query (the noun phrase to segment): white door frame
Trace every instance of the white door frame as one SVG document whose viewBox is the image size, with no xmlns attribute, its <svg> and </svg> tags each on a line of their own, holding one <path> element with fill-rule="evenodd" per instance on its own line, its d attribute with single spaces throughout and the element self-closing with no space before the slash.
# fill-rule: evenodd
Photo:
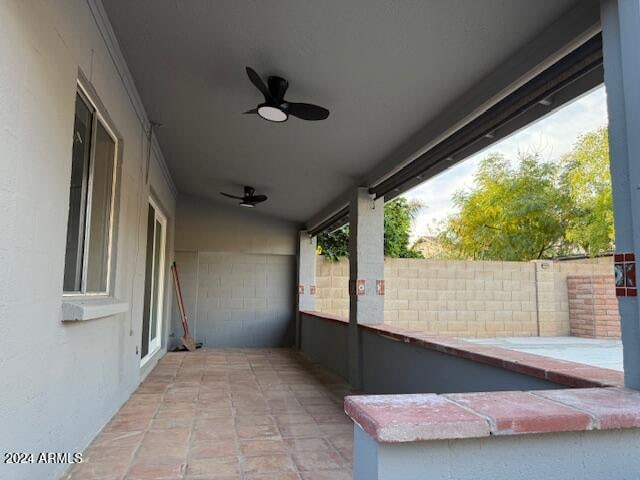
<svg viewBox="0 0 640 480">
<path fill-rule="evenodd" d="M 167 230 L 167 219 L 161 209 L 151 196 L 148 198 L 150 206 L 154 209 L 155 215 L 153 236 L 154 236 L 153 246 L 154 250 L 152 254 L 151 289 L 151 298 L 156 298 L 155 312 L 156 318 L 156 327 L 155 338 L 152 339 L 152 333 L 149 329 L 149 343 L 147 355 L 141 359 L 141 366 L 143 366 L 161 349 L 161 339 L 162 327 L 164 323 L 165 269 L 166 271 L 165 257 Z M 160 223 L 162 230 L 159 247 L 160 249 L 157 266 L 155 262 L 157 245 L 155 240 L 156 234 L 156 222 Z M 159 265 L 160 269 L 157 277 L 158 283 L 156 287 L 155 283 L 155 269 Z M 154 308 L 153 301 L 150 301 L 150 308 Z M 152 316 L 148 315 L 151 323 Z M 155 291 L 157 286 L 157 292 Z"/>
</svg>

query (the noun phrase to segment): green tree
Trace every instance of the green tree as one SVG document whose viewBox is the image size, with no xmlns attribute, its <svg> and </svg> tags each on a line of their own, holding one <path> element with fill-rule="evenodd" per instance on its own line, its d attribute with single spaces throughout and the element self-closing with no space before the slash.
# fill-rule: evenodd
<svg viewBox="0 0 640 480">
<path fill-rule="evenodd" d="M 585 253 L 591 256 L 614 250 L 614 230 L 607 128 L 603 127 L 580 137 L 572 149 L 554 164 L 545 162 L 537 155 L 522 156 L 517 167 L 499 154 L 490 155 L 482 161 L 475 177 L 474 187 L 470 190 L 456 192 L 453 199 L 458 211 L 447 219 L 439 235 L 443 251 L 450 258 L 460 258 L 506 260 L 527 260 L 573 253 Z"/>
<path fill-rule="evenodd" d="M 567 225 L 567 215 L 570 205 L 570 198 L 560 187 L 560 170 L 557 165 L 542 162 L 538 155 L 521 156 L 519 164 L 515 167 L 502 155 L 492 154 L 482 161 L 475 175 L 475 185 L 471 190 L 455 192 L 453 201 L 459 212 L 449 217 L 439 238 L 454 257 L 489 260 L 507 260 L 522 261 L 560 254 L 566 250 L 564 235 Z"/>
<path fill-rule="evenodd" d="M 349 228 L 348 224 L 335 231 L 331 232 L 323 232 L 319 234 L 317 239 L 318 253 L 319 253 L 327 257 L 331 262 L 336 262 L 343 257 L 348 256 Z"/>
<path fill-rule="evenodd" d="M 562 181 L 562 187 L 567 191 L 573 206 L 572 214 L 569 219 L 566 234 L 567 241 L 573 244 L 580 250 L 591 256 L 614 249 L 614 228 L 612 202 L 611 182 L 609 166 L 608 130 L 604 127 L 580 137 L 573 149 L 562 157 L 561 162 L 564 171 Z"/>
<path fill-rule="evenodd" d="M 404 258 L 421 258 L 422 254 L 417 250 L 410 248 L 409 243 L 412 222 L 422 206 L 419 202 L 409 202 L 405 197 L 399 197 L 384 205 L 384 256 Z M 336 261 L 348 255 L 349 227 L 347 225 L 331 233 L 324 232 L 318 235 L 318 252 L 324 255 L 332 261 Z"/>
<path fill-rule="evenodd" d="M 384 252 L 386 257 L 403 258 L 422 258 L 422 254 L 417 250 L 409 247 L 409 243 L 412 223 L 422 206 L 418 201 L 409 202 L 405 197 L 399 197 L 384 205 Z"/>
</svg>

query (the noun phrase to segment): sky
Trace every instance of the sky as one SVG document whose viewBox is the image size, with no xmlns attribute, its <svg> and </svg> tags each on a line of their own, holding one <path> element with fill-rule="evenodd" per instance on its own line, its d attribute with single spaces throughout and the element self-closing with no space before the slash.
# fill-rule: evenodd
<svg viewBox="0 0 640 480">
<path fill-rule="evenodd" d="M 481 160 L 491 153 L 502 153 L 506 158 L 516 160 L 519 152 L 537 151 L 547 161 L 557 160 L 561 155 L 570 150 L 581 134 L 594 130 L 607 124 L 606 95 L 604 87 L 600 86 L 550 115 L 457 164 L 436 176 L 406 192 L 404 196 L 410 200 L 418 200 L 425 206 L 418 214 L 412 227 L 412 240 L 424 235 L 431 235 L 437 231 L 436 225 L 456 211 L 451 201 L 453 193 L 461 189 L 467 189 L 473 186 L 473 177 Z"/>
</svg>

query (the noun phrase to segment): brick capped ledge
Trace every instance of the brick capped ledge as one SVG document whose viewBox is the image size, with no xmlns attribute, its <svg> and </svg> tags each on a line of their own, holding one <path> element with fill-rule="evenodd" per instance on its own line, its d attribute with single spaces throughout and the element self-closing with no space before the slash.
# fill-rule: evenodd
<svg viewBox="0 0 640 480">
<path fill-rule="evenodd" d="M 539 355 L 520 352 L 492 346 L 475 344 L 456 338 L 450 337 L 434 336 L 420 332 L 382 324 L 384 325 L 360 325 L 360 329 L 376 333 L 398 341 L 462 358 L 546 380 L 564 386 L 578 388 L 624 386 L 624 373 L 615 370 L 594 367 L 583 364 L 555 359 Z M 303 311 L 302 313 L 321 319 L 328 320 L 344 324 L 349 324 L 347 319 L 323 313 Z"/>
<path fill-rule="evenodd" d="M 605 388 L 518 392 L 493 392 L 439 395 L 435 394 L 351 396 L 345 398 L 344 408 L 347 415 L 375 440 L 380 443 L 394 443 L 488 437 L 494 435 L 509 435 L 632 428 L 640 428 L 640 392 L 626 389 L 610 387 Z"/>
</svg>

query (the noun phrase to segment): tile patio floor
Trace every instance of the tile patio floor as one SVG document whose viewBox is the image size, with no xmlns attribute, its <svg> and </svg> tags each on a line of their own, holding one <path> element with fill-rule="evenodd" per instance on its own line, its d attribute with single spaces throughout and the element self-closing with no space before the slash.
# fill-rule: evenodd
<svg viewBox="0 0 640 480">
<path fill-rule="evenodd" d="M 78 465 L 64 478 L 76 480 L 174 480 L 178 479 L 221 480 L 351 480 L 352 438 L 352 422 L 343 412 L 342 399 L 349 387 L 339 378 L 307 362 L 289 349 L 219 349 L 167 354 L 144 382 L 87 449 L 84 462 Z"/>
</svg>

